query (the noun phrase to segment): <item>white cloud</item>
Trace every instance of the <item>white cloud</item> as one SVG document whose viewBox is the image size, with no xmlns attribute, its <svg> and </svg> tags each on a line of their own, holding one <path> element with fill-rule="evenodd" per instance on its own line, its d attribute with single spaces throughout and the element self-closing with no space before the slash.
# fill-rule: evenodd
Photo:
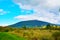
<svg viewBox="0 0 60 40">
<path fill-rule="evenodd" d="M 38 16 L 39 14 L 38 15 L 34 14 L 32 15 L 21 15 L 14 17 L 17 19 L 22 20 L 20 21 L 32 20 L 39 20 L 48 22 L 56 24 L 54 23 L 58 23 L 58 20 L 54 19 L 52 15 L 52 17 L 47 17 L 49 16 L 51 16 L 47 14 L 48 16 Z"/>
<path fill-rule="evenodd" d="M 10 11 L 5 11 L 2 9 L 0 9 L 0 15 L 4 15 L 5 14 L 10 13 Z"/>
<path fill-rule="evenodd" d="M 21 9 L 25 9 L 28 10 L 33 9 L 34 10 L 34 14 L 28 15 L 20 15 L 14 18 L 17 18 L 21 20 L 21 19 L 24 20 L 35 20 L 35 19 L 49 22 L 56 24 L 60 24 L 60 17 L 59 10 L 60 4 L 60 0 L 14 0 L 15 3 L 19 5 Z M 56 14 L 57 14 L 57 15 L 56 16 Z"/>
<path fill-rule="evenodd" d="M 0 26 L 5 27 L 9 25 L 10 24 L 0 24 Z"/>
<path fill-rule="evenodd" d="M 59 7 L 60 5 L 60 0 L 47 0 L 46 4 L 47 6 L 52 8 L 57 7 Z"/>
<path fill-rule="evenodd" d="M 32 15 L 22 15 L 20 16 L 14 17 L 23 21 L 28 20 L 32 20 L 37 18 L 34 18 L 34 15 L 32 18 Z"/>
<path fill-rule="evenodd" d="M 60 6 L 60 0 L 14 0 L 15 3 L 19 5 L 20 5 L 21 8 L 27 9 L 28 7 L 28 9 L 34 7 L 32 8 L 36 7 L 36 8 L 41 6 L 44 7 L 51 8 L 55 8 Z"/>
</svg>

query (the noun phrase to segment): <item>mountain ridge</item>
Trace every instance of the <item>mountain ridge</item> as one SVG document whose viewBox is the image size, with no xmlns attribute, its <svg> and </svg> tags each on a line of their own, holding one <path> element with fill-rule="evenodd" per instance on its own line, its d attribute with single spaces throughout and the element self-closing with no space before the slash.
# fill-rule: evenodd
<svg viewBox="0 0 60 40">
<path fill-rule="evenodd" d="M 43 22 L 45 21 L 33 20 L 30 20 L 26 21 L 22 21 L 12 25 L 8 25 L 14 27 L 16 27 L 26 26 L 30 27 L 31 26 L 42 26 L 50 24 L 51 24 L 53 23 Z"/>
</svg>

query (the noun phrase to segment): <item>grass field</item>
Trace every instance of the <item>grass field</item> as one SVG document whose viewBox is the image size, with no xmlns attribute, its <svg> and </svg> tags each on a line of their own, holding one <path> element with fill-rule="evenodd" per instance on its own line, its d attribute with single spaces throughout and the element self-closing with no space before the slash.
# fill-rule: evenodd
<svg viewBox="0 0 60 40">
<path fill-rule="evenodd" d="M 47 26 L 49 27 L 42 27 L 38 28 L 40 27 L 28 28 L 24 27 L 20 28 L 14 28 L 4 27 L 0 27 L 0 40 L 60 40 L 60 26 L 59 28 L 56 26 L 57 27 L 53 26 L 55 27 L 51 26 L 53 27 Z"/>
<path fill-rule="evenodd" d="M 1 32 L 0 35 L 0 40 L 26 40 L 24 38 L 16 36 L 17 35 L 13 35 L 9 33 L 5 32 Z"/>
<path fill-rule="evenodd" d="M 11 33 L 14 34 L 15 34 L 22 37 L 26 38 L 28 40 L 54 40 L 53 36 L 52 38 L 53 33 L 58 32 L 60 31 L 56 30 L 50 30 L 52 31 L 48 30 L 42 30 L 36 29 L 38 30 L 28 29 L 30 30 L 26 29 L 28 30 L 16 30 Z"/>
</svg>

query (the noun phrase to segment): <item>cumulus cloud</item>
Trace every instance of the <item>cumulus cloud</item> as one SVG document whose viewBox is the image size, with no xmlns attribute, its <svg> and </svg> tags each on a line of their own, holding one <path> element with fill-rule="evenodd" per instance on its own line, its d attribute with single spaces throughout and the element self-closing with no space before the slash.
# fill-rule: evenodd
<svg viewBox="0 0 60 40">
<path fill-rule="evenodd" d="M 5 11 L 2 9 L 0 9 L 0 15 L 3 15 L 9 13 L 9 11 Z"/>
<path fill-rule="evenodd" d="M 46 21 L 51 23 L 60 24 L 60 20 L 59 17 L 60 19 L 60 14 L 59 10 L 60 6 L 60 0 L 14 0 L 14 4 L 15 3 L 20 6 L 21 9 L 29 10 L 33 9 L 34 13 L 35 14 L 27 15 L 20 15 L 14 18 L 17 18 L 21 20 L 36 20 L 34 19 L 39 20 Z"/>
<path fill-rule="evenodd" d="M 21 20 L 21 21 L 26 21 L 26 20 L 40 20 L 40 21 L 46 21 L 46 22 L 50 22 L 50 23 L 58 23 L 58 20 L 56 20 L 55 18 L 52 17 L 47 17 L 50 16 L 48 13 L 46 17 L 45 16 L 38 16 L 39 14 L 38 15 L 33 14 L 33 15 L 20 15 L 15 17 L 17 19 Z M 59 19 L 59 18 L 58 18 Z"/>
</svg>

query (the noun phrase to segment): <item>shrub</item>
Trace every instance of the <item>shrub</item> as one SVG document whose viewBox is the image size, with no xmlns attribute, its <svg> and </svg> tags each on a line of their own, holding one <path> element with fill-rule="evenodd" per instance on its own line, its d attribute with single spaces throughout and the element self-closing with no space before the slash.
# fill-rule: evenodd
<svg viewBox="0 0 60 40">
<path fill-rule="evenodd" d="M 51 35 L 53 36 L 55 40 L 59 40 L 60 38 L 60 32 L 55 32 Z"/>
</svg>

